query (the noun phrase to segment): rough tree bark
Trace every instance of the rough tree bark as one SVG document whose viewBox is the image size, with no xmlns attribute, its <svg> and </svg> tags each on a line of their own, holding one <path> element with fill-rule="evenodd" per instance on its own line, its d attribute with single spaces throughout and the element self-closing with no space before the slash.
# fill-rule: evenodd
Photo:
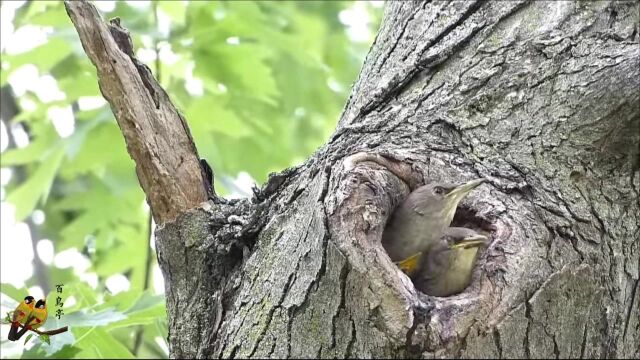
<svg viewBox="0 0 640 360">
<path fill-rule="evenodd" d="M 381 28 L 332 138 L 303 165 L 272 175 L 252 199 L 222 204 L 207 203 L 179 214 L 176 221 L 161 222 L 156 241 L 159 261 L 165 278 L 171 355 L 175 357 L 501 357 L 542 358 L 640 357 L 639 245 L 640 217 L 639 6 L 637 2 L 516 2 L 439 1 L 435 2 L 388 2 Z M 392 209 L 416 184 L 438 179 L 465 180 L 482 176 L 489 180 L 461 203 L 454 224 L 493 225 L 492 241 L 477 265 L 471 287 L 461 294 L 444 299 L 417 293 L 410 280 L 394 266 L 379 243 L 382 231 Z M 386 155 L 395 165 L 393 173 L 375 163 L 351 161 L 357 152 Z M 116 101 L 121 95 L 101 85 L 117 116 L 130 104 Z"/>
</svg>

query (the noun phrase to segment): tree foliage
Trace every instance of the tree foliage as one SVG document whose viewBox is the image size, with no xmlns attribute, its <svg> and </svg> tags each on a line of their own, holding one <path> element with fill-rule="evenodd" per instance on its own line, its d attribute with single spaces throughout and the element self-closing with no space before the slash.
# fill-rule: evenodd
<svg viewBox="0 0 640 360">
<path fill-rule="evenodd" d="M 35 68 L 39 77 L 51 77 L 62 95 L 44 97 L 37 89 L 21 83 L 26 90 L 15 95 L 18 111 L 13 118 L 2 118 L 10 134 L 16 126 L 24 128 L 29 138 L 28 146 L 10 148 L 2 153 L 2 167 L 24 173 L 22 180 L 15 176 L 3 187 L 4 200 L 15 206 L 16 221 L 30 220 L 35 210 L 42 210 L 47 217 L 32 236 L 53 240 L 55 254 L 75 249 L 91 262 L 89 267 L 80 271 L 45 264 L 52 291 L 48 296 L 50 314 L 45 329 L 68 325 L 71 331 L 50 337 L 50 346 L 33 337 L 22 357 L 103 358 L 166 357 L 166 315 L 163 296 L 153 292 L 150 267 L 156 267 L 150 243 L 150 217 L 131 160 L 110 108 L 103 101 L 97 106 L 86 106 L 88 98 L 101 97 L 94 69 L 84 53 L 61 2 L 29 2 L 16 10 L 14 21 L 15 31 L 35 26 L 48 34 L 44 43 L 21 53 L 7 53 L 3 47 L 0 85 L 6 93 L 16 86 L 17 74 Z M 188 121 L 200 155 L 208 160 L 216 174 L 216 190 L 223 195 L 246 193 L 238 183 L 238 174 L 244 172 L 261 184 L 269 173 L 300 163 L 330 135 L 368 48 L 381 15 L 379 7 L 366 3 L 338 2 L 198 2 L 161 1 L 142 5 L 116 1 L 114 9 L 104 13 L 105 18 L 117 16 L 131 33 L 138 57 L 148 65 Z M 368 39 L 354 42 L 340 16 L 356 8 L 370 15 Z M 3 311 L 10 311 L 27 291 L 6 283 L 11 274 L 2 274 Z M 61 320 L 54 317 L 56 297 L 54 284 L 63 284 L 66 298 L 73 296 L 75 304 L 65 307 Z M 123 273 L 130 283 L 129 289 L 112 295 L 106 287 L 106 278 Z M 55 128 L 65 113 L 72 114 L 74 129 L 68 136 Z M 35 274 L 24 287 L 43 286 Z M 85 279 L 94 272 L 98 280 L 94 288 Z M 9 344 L 3 339 L 3 349 Z"/>
</svg>

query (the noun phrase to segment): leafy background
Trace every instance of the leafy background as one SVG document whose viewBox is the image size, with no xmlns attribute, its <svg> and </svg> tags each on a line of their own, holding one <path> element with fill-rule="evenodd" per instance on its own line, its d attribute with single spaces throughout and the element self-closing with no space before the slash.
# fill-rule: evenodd
<svg viewBox="0 0 640 360">
<path fill-rule="evenodd" d="M 33 337 L 27 344 L 6 341 L 8 325 L 2 325 L 2 357 L 106 358 L 167 357 L 167 329 L 162 280 L 153 250 L 153 225 L 122 137 L 108 105 L 101 98 L 94 69 L 84 53 L 76 33 L 60 2 L 11 3 L 1 2 L 3 33 L 1 68 L 2 108 L 1 198 L 2 202 L 2 313 L 12 310 L 27 293 L 37 296 L 47 295 L 49 315 L 45 330 L 70 325 L 70 332 L 52 336 L 50 346 Z M 252 183 L 262 183 L 269 173 L 300 163 L 331 134 L 380 21 L 383 3 L 359 1 L 287 2 L 190 2 L 179 1 L 131 2 L 97 3 L 105 18 L 119 16 L 132 35 L 139 59 L 147 63 L 177 106 L 185 114 L 200 153 L 215 169 L 217 191 L 226 196 L 247 196 Z M 56 284 L 63 284 L 64 315 L 59 321 L 55 316 Z"/>
</svg>

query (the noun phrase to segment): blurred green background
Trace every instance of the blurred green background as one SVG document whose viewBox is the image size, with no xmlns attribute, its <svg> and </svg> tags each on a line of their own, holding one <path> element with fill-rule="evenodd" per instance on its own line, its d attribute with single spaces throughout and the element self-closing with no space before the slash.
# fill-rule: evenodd
<svg viewBox="0 0 640 360">
<path fill-rule="evenodd" d="M 68 325 L 72 331 L 51 337 L 49 345 L 36 338 L 7 342 L 8 325 L 2 325 L 2 357 L 148 358 L 167 357 L 167 329 L 162 277 L 156 263 L 152 237 L 153 225 L 125 145 L 110 108 L 100 96 L 95 70 L 85 54 L 61 2 L 2 1 L 1 118 L 1 297 L 3 317 L 28 293 L 38 298 L 47 296 L 49 319 L 43 328 L 48 330 Z M 217 191 L 227 197 L 247 197 L 254 182 L 262 185 L 268 174 L 302 162 L 330 136 L 377 30 L 382 14 L 382 2 L 365 1 L 269 2 L 101 1 L 96 3 L 106 20 L 117 15 L 131 33 L 138 58 L 147 64 L 187 119 L 201 157 L 206 158 L 215 170 Z M 54 315 L 58 308 L 64 312 L 59 321 Z M 56 284 L 64 284 L 61 294 L 56 293 Z M 64 304 L 56 307 L 56 296 L 60 296 Z"/>
</svg>

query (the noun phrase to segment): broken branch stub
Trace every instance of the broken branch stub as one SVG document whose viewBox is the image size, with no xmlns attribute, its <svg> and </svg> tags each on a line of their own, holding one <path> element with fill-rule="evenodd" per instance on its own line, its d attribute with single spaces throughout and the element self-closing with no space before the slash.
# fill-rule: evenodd
<svg viewBox="0 0 640 360">
<path fill-rule="evenodd" d="M 153 77 L 148 67 L 136 59 L 128 32 L 121 27 L 117 18 L 105 23 L 94 6 L 88 2 L 84 1 L 65 1 L 66 10 L 78 33 L 85 52 L 97 69 L 100 90 L 112 109 L 126 142 L 128 152 L 135 162 L 138 179 L 145 193 L 155 221 L 160 225 L 173 220 L 182 212 L 195 207 L 207 200 L 207 194 L 196 148 L 187 124 L 170 100 L 168 96 Z"/>
</svg>

